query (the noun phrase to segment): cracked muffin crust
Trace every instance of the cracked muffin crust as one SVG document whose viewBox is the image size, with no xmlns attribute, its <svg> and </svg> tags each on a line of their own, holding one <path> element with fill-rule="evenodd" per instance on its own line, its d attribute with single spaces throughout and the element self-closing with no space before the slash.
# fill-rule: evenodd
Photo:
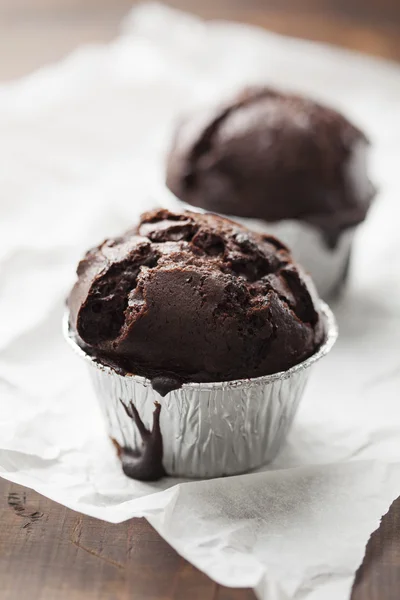
<svg viewBox="0 0 400 600">
<path fill-rule="evenodd" d="M 214 382 L 256 377 L 286 370 L 313 354 L 323 340 L 324 332 L 313 292 L 285 246 L 272 236 L 255 233 L 229 220 L 215 215 L 186 212 L 177 214 L 161 209 L 143 214 L 138 226 L 118 238 L 107 240 L 87 253 L 78 266 L 78 279 L 69 297 L 70 325 L 80 344 L 100 361 L 123 372 L 147 377 L 162 394 L 187 382 Z"/>
</svg>

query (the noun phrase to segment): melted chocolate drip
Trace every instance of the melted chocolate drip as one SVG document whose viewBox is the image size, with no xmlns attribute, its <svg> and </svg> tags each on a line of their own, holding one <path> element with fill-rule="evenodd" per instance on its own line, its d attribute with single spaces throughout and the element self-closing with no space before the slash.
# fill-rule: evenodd
<svg viewBox="0 0 400 600">
<path fill-rule="evenodd" d="M 351 249 L 350 249 L 342 274 L 337 284 L 333 290 L 332 289 L 331 296 L 332 300 L 337 299 L 340 295 L 345 284 L 348 279 L 350 271 L 351 263 Z"/>
<path fill-rule="evenodd" d="M 151 378 L 151 384 L 154 390 L 159 393 L 164 398 L 168 393 L 181 387 L 183 382 L 176 377 L 172 376 L 164 375 L 159 375 Z"/>
<path fill-rule="evenodd" d="M 133 449 L 129 447 L 121 447 L 116 440 L 112 440 L 117 450 L 118 456 L 121 461 L 123 471 L 128 477 L 143 481 L 156 481 L 166 475 L 162 462 L 163 456 L 163 444 L 160 426 L 160 417 L 161 405 L 156 402 L 153 414 L 153 425 L 150 432 L 144 425 L 136 408 L 131 401 L 128 407 L 122 402 L 127 415 L 134 420 L 142 440 L 142 447 L 139 449 Z"/>
<path fill-rule="evenodd" d="M 325 245 L 329 250 L 333 251 L 336 249 L 340 239 L 342 232 L 341 230 L 337 229 L 338 230 L 333 229 L 332 231 L 325 231 L 321 230 L 322 239 L 325 244 Z"/>
</svg>

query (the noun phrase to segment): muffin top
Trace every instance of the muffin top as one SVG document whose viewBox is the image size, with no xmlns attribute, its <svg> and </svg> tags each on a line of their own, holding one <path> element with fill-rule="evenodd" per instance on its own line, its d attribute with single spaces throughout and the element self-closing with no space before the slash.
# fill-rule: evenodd
<svg viewBox="0 0 400 600">
<path fill-rule="evenodd" d="M 193 114 L 181 122 L 177 129 L 167 161 L 167 186 L 180 199 L 194 206 L 224 214 L 274 221 L 285 219 L 303 220 L 319 228 L 324 234 L 328 245 L 334 246 L 341 231 L 362 222 L 375 192 L 367 176 L 366 160 L 367 140 L 363 133 L 337 112 L 304 97 L 280 93 L 266 87 L 246 89 L 230 103 Z"/>
<path fill-rule="evenodd" d="M 186 212 L 177 214 L 161 209 L 143 214 L 138 226 L 118 238 L 105 240 L 101 245 L 88 251 L 77 270 L 78 279 L 69 296 L 70 327 L 77 335 L 77 342 L 101 362 L 112 366 L 121 372 L 141 375 L 151 379 L 155 389 L 164 394 L 186 382 L 212 382 L 257 377 L 285 370 L 307 358 L 318 348 L 324 336 L 323 327 L 312 291 L 285 246 L 273 237 L 255 233 L 229 220 L 215 215 Z"/>
</svg>

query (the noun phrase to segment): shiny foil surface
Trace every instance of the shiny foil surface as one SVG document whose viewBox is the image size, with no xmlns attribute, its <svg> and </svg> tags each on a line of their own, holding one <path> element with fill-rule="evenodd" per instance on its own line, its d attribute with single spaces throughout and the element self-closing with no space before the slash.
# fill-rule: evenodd
<svg viewBox="0 0 400 600">
<path fill-rule="evenodd" d="M 135 424 L 123 408 L 133 402 L 144 424 L 151 430 L 153 420 L 154 402 L 161 404 L 160 422 L 163 441 L 163 464 L 168 475 L 193 478 L 209 478 L 242 473 L 263 465 L 273 459 L 285 441 L 303 393 L 309 374 L 311 366 L 331 349 L 337 337 L 337 329 L 334 317 L 328 306 L 321 302 L 320 310 L 325 322 L 326 340 L 317 352 L 305 361 L 284 372 L 252 379 L 211 383 L 188 383 L 162 397 L 153 389 L 148 379 L 133 375 L 120 375 L 111 368 L 103 365 L 80 348 L 68 326 L 68 313 L 64 319 L 64 334 L 70 345 L 87 363 L 96 394 L 106 420 L 109 434 L 120 446 L 135 449 L 141 447 L 142 441 Z"/>
</svg>

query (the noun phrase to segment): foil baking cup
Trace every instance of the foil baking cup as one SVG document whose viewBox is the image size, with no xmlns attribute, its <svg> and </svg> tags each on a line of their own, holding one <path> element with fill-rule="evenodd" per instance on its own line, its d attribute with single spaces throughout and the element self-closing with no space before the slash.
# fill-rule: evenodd
<svg viewBox="0 0 400 600">
<path fill-rule="evenodd" d="M 276 237 L 287 245 L 296 261 L 309 273 L 321 297 L 328 300 L 338 296 L 348 277 L 352 244 L 356 228 L 350 228 L 342 232 L 334 249 L 329 248 L 325 242 L 321 231 L 309 224 L 296 220 L 283 220 L 273 223 L 258 219 L 240 217 L 231 215 L 222 215 L 245 226 L 254 231 L 270 234 Z M 200 208 L 188 204 L 180 200 L 166 188 L 157 195 L 161 202 L 168 209 L 179 212 L 186 210 L 197 212 L 207 212 Z"/>
<path fill-rule="evenodd" d="M 311 366 L 330 351 L 337 338 L 337 328 L 333 314 L 327 305 L 321 301 L 320 314 L 324 322 L 326 335 L 324 343 L 311 357 L 286 371 L 257 378 L 215 383 L 188 383 L 162 397 L 152 388 L 149 379 L 134 375 L 120 375 L 110 367 L 103 365 L 84 351 L 77 343 L 74 335 L 69 326 L 69 313 L 65 314 L 63 325 L 65 338 L 76 353 L 85 360 L 103 413 L 107 424 L 109 436 L 122 448 L 141 449 L 142 439 L 133 419 L 129 417 L 125 408 L 132 402 L 145 426 L 151 430 L 155 403 L 161 404 L 160 423 L 163 445 L 163 464 L 167 475 L 194 478 L 209 478 L 243 473 L 267 463 L 275 457 L 285 440 L 296 412 L 308 378 Z"/>
</svg>

